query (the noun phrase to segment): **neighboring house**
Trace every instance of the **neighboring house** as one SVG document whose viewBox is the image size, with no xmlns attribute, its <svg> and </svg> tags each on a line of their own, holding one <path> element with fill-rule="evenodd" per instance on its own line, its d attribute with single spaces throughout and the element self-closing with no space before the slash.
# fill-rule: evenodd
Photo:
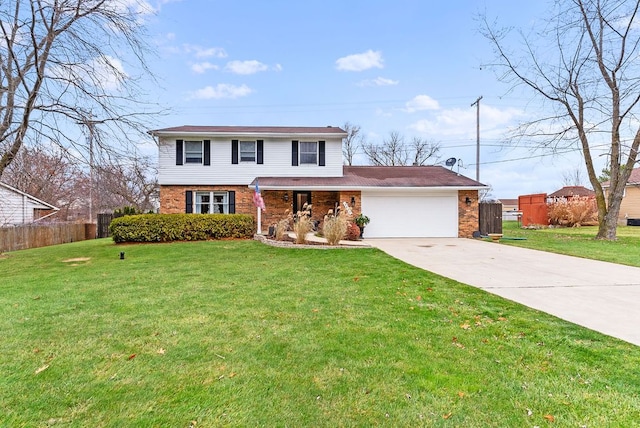
<svg viewBox="0 0 640 428">
<path fill-rule="evenodd" d="M 258 127 L 236 126 L 181 126 L 150 131 L 158 140 L 159 158 L 160 213 L 249 213 L 260 219 L 261 232 L 284 217 L 286 211 L 297 212 L 306 203 L 312 204 L 312 218 L 320 222 L 329 209 L 346 202 L 356 215 L 362 212 L 372 220 L 366 228 L 366 237 L 470 237 L 478 228 L 478 190 L 487 188 L 483 184 L 439 166 L 383 167 L 363 166 L 342 166 L 342 140 L 348 134 L 338 127 Z M 252 198 L 257 184 L 267 208 L 259 217 Z"/>
<path fill-rule="evenodd" d="M 631 173 L 625 187 L 618 217 L 618 224 L 627 224 L 627 219 L 640 219 L 640 168 L 634 168 Z M 606 196 L 608 199 L 609 181 L 601 183 L 604 191 Z"/>
<path fill-rule="evenodd" d="M 518 199 L 502 199 L 502 198 L 498 201 L 502 203 L 502 217 L 503 221 L 510 220 L 514 221 L 519 220 L 522 213 L 518 211 Z"/>
<path fill-rule="evenodd" d="M 0 182 L 0 226 L 18 225 L 31 223 L 53 215 L 60 209 L 10 186 L 4 183 Z"/>
<path fill-rule="evenodd" d="M 595 191 L 586 188 L 582 186 L 566 186 L 552 193 L 547 195 L 547 203 L 556 202 L 561 200 L 563 201 L 567 201 L 573 198 L 578 198 L 582 197 L 595 198 Z"/>
</svg>

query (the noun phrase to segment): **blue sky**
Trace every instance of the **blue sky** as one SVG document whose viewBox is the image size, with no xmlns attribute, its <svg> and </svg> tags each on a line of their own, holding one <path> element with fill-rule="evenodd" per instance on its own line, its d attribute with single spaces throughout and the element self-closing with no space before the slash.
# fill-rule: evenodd
<svg viewBox="0 0 640 428">
<path fill-rule="evenodd" d="M 509 85 L 499 82 L 489 64 L 493 57 L 490 45 L 479 33 L 478 14 L 484 12 L 504 25 L 527 27 L 545 11 L 546 2 L 521 2 L 494 0 L 413 1 L 409 0 L 381 1 L 342 0 L 308 1 L 273 0 L 269 1 L 164 0 L 150 20 L 148 30 L 158 54 L 150 63 L 158 78 L 158 86 L 149 87 L 150 96 L 173 111 L 158 119 L 158 127 L 186 125 L 342 126 L 346 121 L 360 126 L 367 142 L 378 143 L 394 130 L 409 140 L 415 136 L 441 144 L 441 161 L 453 157 L 462 161 L 453 170 L 475 179 L 476 139 L 476 109 L 470 105 L 481 95 L 480 124 L 481 134 L 480 181 L 493 187 L 492 195 L 499 198 L 514 198 L 521 194 L 555 191 L 563 185 L 563 176 L 573 172 L 583 164 L 578 153 L 557 157 L 545 156 L 522 149 L 500 148 L 506 130 L 539 111 L 539 106 L 530 94 L 509 91 Z M 357 157 L 358 164 L 366 164 L 365 157 Z"/>
</svg>

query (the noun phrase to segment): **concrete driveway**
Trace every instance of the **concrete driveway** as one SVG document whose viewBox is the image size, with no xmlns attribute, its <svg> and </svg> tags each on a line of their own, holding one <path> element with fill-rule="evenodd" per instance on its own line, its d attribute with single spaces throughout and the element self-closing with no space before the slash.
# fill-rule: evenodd
<svg viewBox="0 0 640 428">
<path fill-rule="evenodd" d="M 480 240 L 449 238 L 400 238 L 396 239 L 366 239 L 366 243 L 378 248 L 392 256 L 415 266 L 478 288 L 580 325 L 640 346 L 640 268 L 632 267 L 520 248 Z"/>
</svg>

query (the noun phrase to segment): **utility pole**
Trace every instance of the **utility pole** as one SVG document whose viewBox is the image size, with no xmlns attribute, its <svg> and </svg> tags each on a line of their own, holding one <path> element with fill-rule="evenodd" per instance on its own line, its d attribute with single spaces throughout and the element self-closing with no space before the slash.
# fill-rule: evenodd
<svg viewBox="0 0 640 428">
<path fill-rule="evenodd" d="M 476 106 L 477 108 L 477 123 L 476 128 L 477 140 L 476 163 L 476 181 L 480 181 L 480 174 L 479 170 L 480 164 L 480 102 L 483 97 L 479 96 L 475 102 L 471 104 L 471 107 Z"/>
<path fill-rule="evenodd" d="M 96 123 L 92 118 L 92 114 L 90 112 L 88 115 L 88 119 L 85 119 L 81 122 L 77 122 L 79 124 L 87 126 L 89 133 L 88 139 L 89 151 L 89 164 L 90 174 L 89 197 L 89 222 L 93 224 L 93 198 L 94 176 L 94 170 L 93 166 L 94 162 L 93 155 L 94 128 Z"/>
</svg>

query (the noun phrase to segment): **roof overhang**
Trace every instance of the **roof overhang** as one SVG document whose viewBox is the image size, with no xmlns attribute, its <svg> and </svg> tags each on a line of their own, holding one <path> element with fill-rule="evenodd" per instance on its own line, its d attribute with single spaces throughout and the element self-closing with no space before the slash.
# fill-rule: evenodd
<svg viewBox="0 0 640 428">
<path fill-rule="evenodd" d="M 324 186 L 320 185 L 315 186 L 309 185 L 297 185 L 294 181 L 289 185 L 263 185 L 259 184 L 260 190 L 288 191 L 293 189 L 297 191 L 354 191 L 381 192 L 413 192 L 436 191 L 484 190 L 491 188 L 488 186 L 433 186 L 411 187 L 389 186 L 365 186 L 343 185 L 328 185 Z M 255 182 L 247 186 L 252 189 L 255 188 Z"/>
<path fill-rule="evenodd" d="M 31 195 L 21 191 L 15 188 L 4 183 L 0 182 L 0 186 L 4 187 L 9 190 L 27 198 L 36 203 L 40 205 L 32 208 L 39 209 L 49 209 L 55 211 L 59 211 L 60 209 Z"/>
<path fill-rule="evenodd" d="M 259 138 L 257 137 L 288 138 L 311 138 L 315 139 L 332 138 L 342 139 L 346 137 L 347 133 L 338 127 L 328 127 L 324 128 L 318 127 L 177 127 L 147 131 L 149 134 L 156 137 L 185 137 L 189 136 L 196 137 L 219 137 L 223 138 L 236 137 Z"/>
</svg>

